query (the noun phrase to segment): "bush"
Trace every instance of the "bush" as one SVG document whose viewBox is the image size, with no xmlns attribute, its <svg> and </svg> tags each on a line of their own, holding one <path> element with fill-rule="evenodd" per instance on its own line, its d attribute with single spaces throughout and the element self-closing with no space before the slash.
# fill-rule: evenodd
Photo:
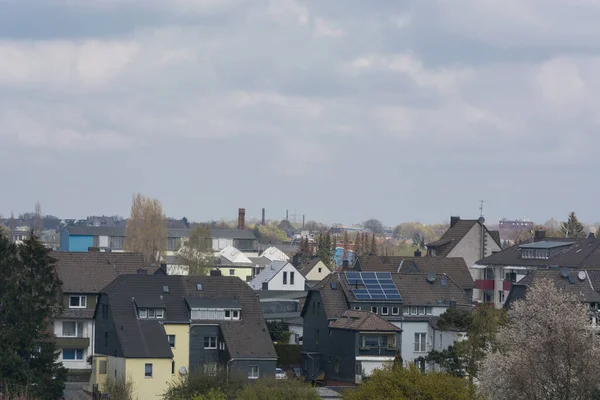
<svg viewBox="0 0 600 400">
<path fill-rule="evenodd" d="M 234 399 L 237 393 L 247 382 L 247 378 L 234 374 L 228 374 L 224 371 L 219 371 L 213 375 L 202 373 L 195 373 L 170 384 L 169 388 L 163 396 L 164 400 L 187 400 L 192 399 L 196 396 L 200 399 L 204 400 L 208 399 L 213 400 L 209 395 L 216 396 L 222 394 L 226 400 Z M 215 397 L 216 400 L 221 398 Z"/>
<path fill-rule="evenodd" d="M 289 399 L 300 400 L 320 400 L 320 397 L 314 387 L 308 385 L 297 379 L 290 379 L 283 381 L 278 381 L 274 379 L 261 379 L 252 384 L 245 386 L 237 395 L 237 400 L 285 400 Z"/>
<path fill-rule="evenodd" d="M 278 358 L 277 363 L 278 367 L 294 365 L 301 365 L 301 356 L 302 346 L 298 345 L 282 344 L 278 343 L 274 345 Z"/>
<path fill-rule="evenodd" d="M 105 381 L 104 389 L 104 393 L 109 395 L 109 399 L 128 400 L 134 400 L 133 397 L 134 388 L 133 383 L 130 379 L 125 380 L 119 379 L 114 380 L 109 377 L 107 377 Z"/>
</svg>

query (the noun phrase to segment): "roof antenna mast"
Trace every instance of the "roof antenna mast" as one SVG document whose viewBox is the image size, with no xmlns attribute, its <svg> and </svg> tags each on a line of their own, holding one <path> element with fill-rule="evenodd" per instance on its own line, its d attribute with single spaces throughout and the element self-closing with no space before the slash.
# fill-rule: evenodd
<svg viewBox="0 0 600 400">
<path fill-rule="evenodd" d="M 479 209 L 480 211 L 480 217 L 483 217 L 484 215 L 484 203 L 488 202 L 485 200 L 481 200 L 479 201 L 480 203 Z"/>
</svg>

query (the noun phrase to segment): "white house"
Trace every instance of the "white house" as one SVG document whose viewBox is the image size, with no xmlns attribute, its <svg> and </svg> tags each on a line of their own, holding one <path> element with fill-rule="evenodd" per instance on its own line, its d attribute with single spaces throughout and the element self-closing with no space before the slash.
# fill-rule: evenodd
<svg viewBox="0 0 600 400">
<path fill-rule="evenodd" d="M 303 264 L 300 264 L 298 267 L 299 272 L 305 277 L 307 281 L 320 281 L 329 275 L 331 271 L 320 258 L 315 258 L 310 260 Z"/>
<path fill-rule="evenodd" d="M 272 261 L 289 261 L 290 258 L 282 251 L 276 247 L 270 247 L 268 248 L 262 252 L 259 257 L 265 257 Z"/>
<path fill-rule="evenodd" d="M 306 279 L 292 264 L 286 261 L 274 261 L 249 282 L 250 286 L 255 290 L 276 290 L 299 291 L 304 291 Z"/>
</svg>

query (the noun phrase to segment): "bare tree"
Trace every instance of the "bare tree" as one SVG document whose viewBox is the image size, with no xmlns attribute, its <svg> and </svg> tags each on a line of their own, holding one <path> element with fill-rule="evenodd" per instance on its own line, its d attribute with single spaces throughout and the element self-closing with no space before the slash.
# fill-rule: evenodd
<svg viewBox="0 0 600 400">
<path fill-rule="evenodd" d="M 125 250 L 131 252 L 139 252 L 143 254 L 145 262 L 149 264 L 153 263 L 158 264 L 164 255 L 167 245 L 167 238 L 166 217 L 163 212 L 161 204 L 159 200 L 146 197 L 139 193 L 133 195 L 130 216 L 126 228 L 126 236 L 124 246 Z"/>
<path fill-rule="evenodd" d="M 525 299 L 515 303 L 509 313 L 509 323 L 500 330 L 497 336 L 497 347 L 495 351 L 489 351 L 482 364 L 480 376 L 482 392 L 491 400 L 518 399 L 589 399 L 598 391 L 597 368 L 600 363 L 600 339 L 596 332 L 591 328 L 587 305 L 576 295 L 559 290 L 551 280 L 543 279 L 529 287 Z"/>
<path fill-rule="evenodd" d="M 183 243 L 178 253 L 179 264 L 187 266 L 189 275 L 207 275 L 210 270 L 214 265 L 214 256 L 212 244 L 212 238 L 208 225 L 198 225 L 193 230 L 188 240 Z"/>
</svg>

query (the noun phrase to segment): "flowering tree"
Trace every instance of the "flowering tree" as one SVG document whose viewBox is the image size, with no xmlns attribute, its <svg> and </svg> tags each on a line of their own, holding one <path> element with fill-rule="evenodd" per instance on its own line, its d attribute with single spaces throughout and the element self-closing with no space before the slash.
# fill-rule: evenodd
<svg viewBox="0 0 600 400">
<path fill-rule="evenodd" d="M 543 279 L 537 282 L 529 288 L 525 299 L 515 303 L 509 313 L 509 323 L 501 328 L 497 336 L 497 347 L 495 351 L 489 351 L 482 364 L 479 377 L 481 390 L 490 399 L 588 399 L 597 394 L 598 385 L 597 370 L 600 363 L 600 342 L 598 333 L 591 329 L 588 312 L 588 306 L 576 295 L 559 290 L 552 281 Z"/>
</svg>

